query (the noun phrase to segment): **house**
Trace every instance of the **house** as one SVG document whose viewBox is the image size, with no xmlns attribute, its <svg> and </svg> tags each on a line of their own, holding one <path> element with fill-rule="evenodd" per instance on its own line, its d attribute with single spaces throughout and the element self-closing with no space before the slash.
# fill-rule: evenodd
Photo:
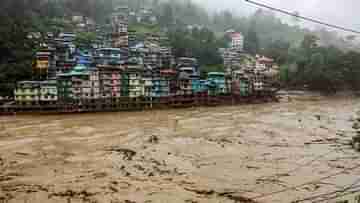
<svg viewBox="0 0 360 203">
<path fill-rule="evenodd" d="M 199 75 L 200 73 L 199 67 L 197 59 L 193 58 L 185 57 L 181 57 L 177 59 L 177 69 L 181 69 L 183 67 L 192 67 L 194 71 L 195 72 L 191 74 L 195 74 Z"/>
<path fill-rule="evenodd" d="M 82 65 L 78 65 L 72 69 L 69 73 L 58 74 L 58 80 L 57 78 L 58 86 L 58 96 L 61 101 L 68 102 L 81 102 L 82 100 L 86 100 L 98 98 L 99 90 L 97 79 L 97 74 L 98 74 L 96 69 L 91 69 Z"/>
<path fill-rule="evenodd" d="M 152 96 L 151 92 L 152 94 L 153 82 L 153 70 L 150 68 L 145 68 L 145 70 L 144 70 L 142 78 L 144 87 L 144 91 L 143 96 L 147 97 L 151 97 Z"/>
<path fill-rule="evenodd" d="M 48 81 L 41 81 L 40 84 L 40 104 L 56 104 L 58 100 L 58 96 L 57 81 L 55 80 L 50 80 Z"/>
<path fill-rule="evenodd" d="M 209 91 L 209 95 L 214 95 L 223 94 L 227 93 L 227 88 L 226 84 L 225 73 L 221 72 L 209 72 L 207 76 L 208 76 L 207 81 L 208 79 Z"/>
<path fill-rule="evenodd" d="M 246 72 L 242 70 L 236 70 L 238 71 L 234 71 L 232 77 L 231 91 L 233 95 L 241 96 L 245 97 L 250 95 L 252 90 L 251 79 L 248 74 L 244 73 Z"/>
<path fill-rule="evenodd" d="M 122 49 L 118 48 L 100 48 L 102 49 L 97 49 L 95 52 L 94 59 L 96 64 L 107 65 L 115 65 L 119 66 L 124 65 L 128 57 L 128 53 L 127 50 Z"/>
<path fill-rule="evenodd" d="M 163 85 L 162 91 L 165 96 L 175 96 L 178 89 L 176 78 L 176 77 L 178 73 L 175 69 L 171 68 L 162 67 L 160 70 L 160 75 L 165 81 L 166 79 L 167 83 L 166 85 Z"/>
<path fill-rule="evenodd" d="M 99 65 L 101 64 L 97 65 L 97 68 L 99 72 L 99 85 L 100 89 L 99 94 L 100 94 L 100 98 L 105 99 L 116 99 L 121 97 L 122 95 L 123 82 L 122 78 L 123 72 L 124 71 L 121 67 L 112 65 Z"/>
<path fill-rule="evenodd" d="M 242 33 L 236 32 L 234 32 L 229 34 L 231 41 L 231 42 L 230 46 L 232 50 L 243 51 L 244 45 L 244 35 L 243 37 Z"/>
<path fill-rule="evenodd" d="M 171 94 L 175 95 L 176 93 L 176 80 L 173 78 L 176 78 L 176 71 L 172 69 L 168 68 L 169 69 L 161 69 L 157 68 L 152 71 L 152 82 L 151 97 L 167 97 L 171 95 Z"/>
<path fill-rule="evenodd" d="M 180 72 L 179 71 L 178 80 L 177 78 L 178 83 L 179 91 L 178 89 L 177 95 L 188 95 L 192 94 L 192 79 L 190 74 L 184 71 Z"/>
<path fill-rule="evenodd" d="M 92 60 L 92 53 L 91 55 L 90 51 L 86 50 L 77 50 L 76 55 L 75 53 L 76 63 L 79 65 L 89 66 L 91 65 L 93 61 Z"/>
<path fill-rule="evenodd" d="M 57 74 L 65 73 L 71 71 L 72 68 L 75 67 L 76 63 L 76 59 L 72 53 L 69 45 L 61 42 L 57 42 L 55 46 L 56 51 L 55 51 L 56 71 Z"/>
<path fill-rule="evenodd" d="M 14 89 L 15 100 L 17 104 L 22 105 L 40 105 L 56 104 L 58 100 L 58 95 L 57 84 L 56 80 L 49 80 L 45 81 L 26 81 L 18 82 L 15 91 Z"/>
<path fill-rule="evenodd" d="M 259 71 L 267 71 L 271 69 L 272 69 L 272 68 L 274 64 L 274 60 L 270 58 L 264 57 L 266 56 L 261 56 L 257 55 L 256 58 L 256 70 Z"/>
<path fill-rule="evenodd" d="M 144 95 L 144 82 L 142 76 L 143 70 L 139 67 L 131 67 L 127 69 L 127 72 L 129 80 L 129 96 L 130 98 L 134 98 L 139 97 Z"/>
<path fill-rule="evenodd" d="M 33 75 L 37 78 L 42 80 L 50 78 L 54 78 L 56 75 L 56 62 L 54 54 L 56 49 L 52 48 L 46 48 L 36 52 L 36 59 L 35 63 L 33 67 Z"/>
<path fill-rule="evenodd" d="M 112 47 L 121 48 L 128 48 L 129 44 L 128 33 L 128 27 L 129 11 L 127 7 L 118 7 L 111 17 L 111 27 L 112 25 L 111 41 Z"/>
<path fill-rule="evenodd" d="M 14 91 L 15 100 L 17 104 L 22 105 L 38 105 L 40 102 L 40 86 L 41 82 L 39 81 L 23 81 L 17 83 L 16 88 Z"/>
</svg>

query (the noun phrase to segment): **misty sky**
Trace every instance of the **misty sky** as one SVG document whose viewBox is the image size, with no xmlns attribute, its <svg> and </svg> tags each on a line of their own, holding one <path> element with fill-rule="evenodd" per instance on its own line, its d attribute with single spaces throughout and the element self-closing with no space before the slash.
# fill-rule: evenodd
<svg viewBox="0 0 360 203">
<path fill-rule="evenodd" d="M 359 11 L 360 7 L 360 0 L 253 0 L 255 1 L 271 5 L 275 7 L 286 9 L 292 11 L 298 11 L 302 15 L 311 17 L 334 24 L 336 24 L 360 30 L 360 15 Z M 241 14 L 248 14 L 254 11 L 254 6 L 249 4 L 243 0 L 193 0 L 213 10 L 228 9 L 234 12 Z"/>
</svg>

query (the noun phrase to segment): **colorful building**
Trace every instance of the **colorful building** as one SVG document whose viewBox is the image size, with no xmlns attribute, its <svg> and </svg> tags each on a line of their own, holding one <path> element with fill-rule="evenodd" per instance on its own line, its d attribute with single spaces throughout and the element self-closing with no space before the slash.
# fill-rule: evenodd
<svg viewBox="0 0 360 203">
<path fill-rule="evenodd" d="M 96 83 L 93 84 L 90 80 L 91 70 L 85 66 L 79 65 L 74 67 L 72 71 L 68 72 L 69 73 L 58 74 L 58 87 L 59 99 L 66 102 L 78 102 L 82 100 L 87 100 L 96 96 L 94 94 L 98 92 Z M 96 74 L 96 70 L 95 73 L 92 74 Z"/>
<path fill-rule="evenodd" d="M 56 104 L 58 100 L 58 96 L 57 81 L 55 80 L 51 80 L 49 81 L 41 81 L 40 84 L 40 104 Z"/>
<path fill-rule="evenodd" d="M 35 64 L 33 68 L 33 74 L 35 78 L 41 80 L 45 80 L 49 78 L 54 78 L 56 75 L 56 63 L 54 55 L 54 49 L 47 48 L 37 52 L 36 55 L 36 59 Z"/>
<path fill-rule="evenodd" d="M 14 92 L 15 98 L 16 103 L 20 105 L 38 105 L 40 101 L 40 81 L 21 81 L 23 82 L 18 82 L 16 88 Z"/>
<path fill-rule="evenodd" d="M 126 62 L 128 58 L 128 54 L 127 50 L 122 49 L 118 48 L 102 48 L 97 50 L 96 49 L 94 58 L 96 64 L 105 65 L 124 65 Z"/>
<path fill-rule="evenodd" d="M 141 66 L 137 65 L 138 66 L 128 66 L 127 72 L 129 80 L 129 96 L 130 98 L 134 98 L 139 97 L 144 95 L 144 83 L 142 77 L 143 70 Z"/>
<path fill-rule="evenodd" d="M 221 72 L 212 72 L 208 73 L 208 78 L 209 90 L 209 94 L 211 95 L 226 94 L 227 92 L 227 88 L 225 76 L 225 73 Z"/>
<path fill-rule="evenodd" d="M 99 90 L 100 98 L 106 99 L 107 98 L 120 98 L 122 95 L 122 85 L 123 83 L 122 78 L 123 70 L 122 68 L 118 66 L 106 65 L 98 65 L 97 68 L 99 72 Z"/>
<path fill-rule="evenodd" d="M 243 51 L 244 43 L 244 35 L 243 37 L 242 33 L 236 32 L 232 32 L 234 33 L 229 33 L 229 36 L 231 40 L 230 46 L 232 50 Z"/>
</svg>

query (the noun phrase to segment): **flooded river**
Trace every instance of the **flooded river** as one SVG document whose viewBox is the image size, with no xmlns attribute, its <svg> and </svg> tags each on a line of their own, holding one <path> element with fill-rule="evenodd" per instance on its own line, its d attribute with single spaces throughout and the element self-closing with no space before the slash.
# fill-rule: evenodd
<svg viewBox="0 0 360 203">
<path fill-rule="evenodd" d="M 356 179 L 360 177 L 360 153 L 355 152 L 348 144 L 353 134 L 351 126 L 356 111 L 360 106 L 360 99 L 348 98 L 324 98 L 320 96 L 302 96 L 278 103 L 221 107 L 137 112 L 102 113 L 41 116 L 18 116 L 0 117 L 0 202 L 27 202 L 74 203 L 78 202 L 149 203 L 175 203 L 179 202 L 194 203 L 274 202 L 279 203 L 288 203 L 298 200 L 302 202 L 322 201 L 332 193 L 356 184 Z"/>
</svg>

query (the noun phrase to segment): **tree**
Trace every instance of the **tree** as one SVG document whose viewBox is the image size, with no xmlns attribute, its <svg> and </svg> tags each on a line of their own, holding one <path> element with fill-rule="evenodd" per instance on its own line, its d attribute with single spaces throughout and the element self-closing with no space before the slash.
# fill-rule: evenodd
<svg viewBox="0 0 360 203">
<path fill-rule="evenodd" d="M 96 35 L 95 33 L 87 32 L 81 32 L 83 33 L 79 33 L 76 35 L 75 42 L 76 46 L 87 48 L 91 48 L 92 42 L 93 44 L 96 39 Z"/>
<path fill-rule="evenodd" d="M 315 47 L 316 48 L 318 46 L 317 41 L 318 43 L 319 38 L 316 36 L 312 34 L 309 34 L 305 35 L 303 40 L 301 44 L 301 48 L 311 53 Z"/>
<path fill-rule="evenodd" d="M 173 25 L 174 21 L 174 16 L 172 7 L 170 3 L 166 3 L 168 4 L 165 4 L 163 13 L 160 17 L 160 21 L 161 25 L 166 27 L 169 28 Z"/>
<path fill-rule="evenodd" d="M 16 1 L 4 0 L 4 7 L 0 11 L 0 49 L 1 53 L 0 58 L 0 96 L 11 96 L 16 82 L 22 80 L 31 79 L 32 61 L 36 47 L 36 41 L 28 38 L 29 34 L 34 30 L 32 16 L 38 11 L 36 6 L 40 6 L 39 1 L 28 2 L 30 1 Z M 23 12 L 15 12 L 19 9 L 24 9 Z"/>
<path fill-rule="evenodd" d="M 262 51 L 262 54 L 269 57 L 273 58 L 275 61 L 277 63 L 281 65 L 286 63 L 287 62 L 289 57 L 287 56 L 290 54 L 288 54 L 290 46 L 290 43 L 282 40 L 275 40 L 277 41 L 272 41 L 269 46 Z"/>
<path fill-rule="evenodd" d="M 246 36 L 245 35 L 244 44 L 244 50 L 253 55 L 257 54 L 259 49 L 259 41 L 257 33 L 255 30 L 254 25 L 249 29 L 249 30 Z"/>
</svg>

